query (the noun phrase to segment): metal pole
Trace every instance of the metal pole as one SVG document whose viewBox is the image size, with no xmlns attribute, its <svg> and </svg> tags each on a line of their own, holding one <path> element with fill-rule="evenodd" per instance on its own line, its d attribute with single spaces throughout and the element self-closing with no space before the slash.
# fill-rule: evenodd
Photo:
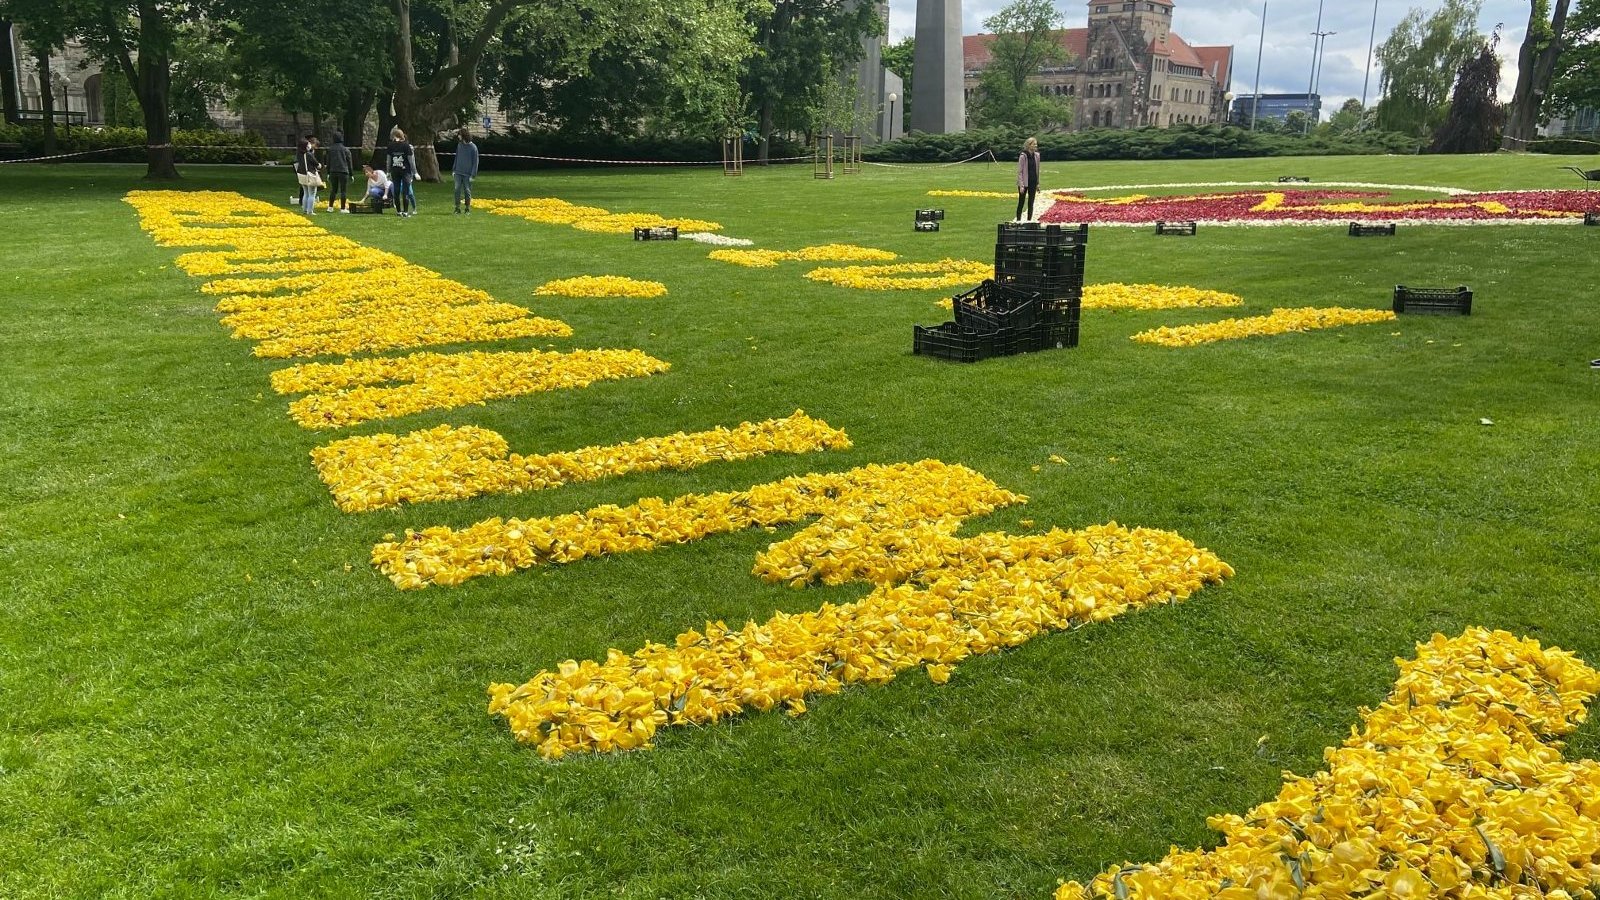
<svg viewBox="0 0 1600 900">
<path fill-rule="evenodd" d="M 1374 9 L 1369 45 L 1363 89 L 1362 100 L 1363 120 L 1367 101 L 1372 59 L 1375 42 L 1375 36 L 1378 13 L 1379 0 L 1374 0 Z"/>
<path fill-rule="evenodd" d="M 1315 58 L 1320 40 L 1318 36 L 1321 31 L 1321 25 L 1323 13 L 1323 0 L 1319 0 L 1317 20 L 1315 31 L 1311 34 L 1317 39 L 1314 41 L 1311 77 L 1308 81 L 1308 99 L 1310 94 L 1313 90 L 1316 71 L 1316 67 Z"/>
<path fill-rule="evenodd" d="M 1260 94 L 1260 81 L 1265 30 L 1267 19 L 1267 1 L 1263 0 L 1263 6 L 1260 38 L 1258 45 L 1258 60 L 1254 88 L 1251 121 L 1251 131 L 1255 130 L 1258 117 Z"/>
</svg>

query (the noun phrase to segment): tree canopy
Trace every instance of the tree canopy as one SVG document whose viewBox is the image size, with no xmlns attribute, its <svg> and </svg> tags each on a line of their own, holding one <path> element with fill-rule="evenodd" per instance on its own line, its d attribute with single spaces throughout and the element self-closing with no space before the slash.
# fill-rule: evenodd
<svg viewBox="0 0 1600 900">
<path fill-rule="evenodd" d="M 1056 36 L 1065 25 L 1064 15 L 1051 0 L 1015 0 L 982 23 L 994 36 L 990 44 L 990 61 L 979 75 L 979 85 L 969 114 L 972 124 L 978 127 L 1001 126 L 1026 131 L 1037 131 L 1071 123 L 1072 106 L 1066 100 L 1046 93 L 1041 85 L 1028 81 L 1048 66 L 1061 65 L 1069 61 L 1069 55 Z"/>
<path fill-rule="evenodd" d="M 1447 0 L 1431 16 L 1413 7 L 1374 54 L 1382 69 L 1381 98 L 1377 111 L 1377 123 L 1380 128 L 1419 137 L 1430 136 L 1446 118 L 1449 94 L 1457 73 L 1465 63 L 1479 52 L 1483 39 L 1476 26 L 1482 0 Z"/>
</svg>

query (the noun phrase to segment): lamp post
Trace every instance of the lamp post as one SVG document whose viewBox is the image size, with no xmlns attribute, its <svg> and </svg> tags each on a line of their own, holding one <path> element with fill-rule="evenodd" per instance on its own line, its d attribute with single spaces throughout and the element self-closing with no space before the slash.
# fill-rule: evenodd
<svg viewBox="0 0 1600 900">
<path fill-rule="evenodd" d="M 1358 125 L 1358 132 L 1365 124 L 1365 113 L 1368 95 L 1372 59 L 1378 13 L 1378 0 L 1374 0 L 1373 20 L 1369 37 L 1369 46 L 1363 86 L 1362 103 L 1362 117 Z"/>
<path fill-rule="evenodd" d="M 1263 0 L 1261 31 L 1258 46 L 1258 58 L 1254 88 L 1250 127 L 1251 131 L 1255 131 L 1259 111 L 1260 89 L 1260 81 L 1262 62 L 1262 56 L 1264 49 L 1264 40 L 1267 17 L 1267 1 Z"/>
<path fill-rule="evenodd" d="M 1235 96 L 1233 92 L 1229 91 L 1223 93 L 1224 107 L 1222 117 L 1222 124 L 1227 124 L 1232 116 L 1231 104 Z"/>
<path fill-rule="evenodd" d="M 884 139 L 888 141 L 894 140 L 896 131 L 895 126 L 895 106 L 896 102 L 899 98 L 897 93 L 892 92 L 887 95 L 889 106 L 889 115 L 886 124 L 886 134 Z"/>
</svg>

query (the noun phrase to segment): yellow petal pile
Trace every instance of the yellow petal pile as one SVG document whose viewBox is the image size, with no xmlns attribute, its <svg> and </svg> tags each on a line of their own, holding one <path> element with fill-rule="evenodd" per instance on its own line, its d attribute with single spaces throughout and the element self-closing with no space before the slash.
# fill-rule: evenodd
<svg viewBox="0 0 1600 900">
<path fill-rule="evenodd" d="M 852 266 L 814 269 L 804 275 L 808 279 L 850 288 L 873 290 L 904 290 L 939 289 L 970 285 L 994 276 L 993 266 L 988 263 L 967 260 L 945 259 L 937 262 L 923 263 L 907 263 L 878 266 Z M 904 277 L 920 274 L 928 277 Z"/>
<path fill-rule="evenodd" d="M 272 388 L 280 394 L 310 393 L 290 405 L 291 418 L 304 427 L 314 429 L 336 428 L 376 419 L 391 418 L 427 410 L 446 409 L 544 391 L 584 387 L 597 381 L 646 376 L 668 371 L 669 364 L 636 350 L 577 350 L 563 353 L 535 351 L 513 352 L 416 353 L 407 356 L 347 360 L 338 364 L 316 363 L 302 364 L 271 373 Z"/>
<path fill-rule="evenodd" d="M 1572 655 L 1505 632 L 1473 628 L 1454 640 L 1438 635 L 1418 647 L 1415 661 L 1397 660 L 1401 672 L 1392 695 L 1376 709 L 1363 714 L 1364 728 L 1325 754 L 1327 769 L 1308 778 L 1289 775 L 1277 798 L 1243 815 L 1220 815 L 1207 822 L 1224 836 L 1224 845 L 1212 851 L 1172 851 L 1157 864 L 1110 867 L 1085 887 L 1069 881 L 1056 892 L 1057 900 L 1292 900 L 1296 898 L 1398 900 L 1441 898 L 1468 900 L 1593 900 L 1600 885 L 1600 762 L 1562 760 L 1559 739 L 1585 721 L 1587 704 L 1600 689 L 1600 674 Z"/>
<path fill-rule="evenodd" d="M 1243 298 L 1234 294 L 1185 286 L 1169 286 L 1150 284 L 1107 283 L 1085 286 L 1082 297 L 1082 308 L 1153 310 L 1239 306 L 1243 304 Z"/>
<path fill-rule="evenodd" d="M 1134 334 L 1132 340 L 1169 347 L 1190 347 L 1211 342 L 1388 321 L 1395 319 L 1395 314 L 1388 310 L 1356 309 L 1336 307 L 1321 308 L 1308 307 L 1304 308 L 1278 308 L 1268 315 L 1173 327 L 1162 327 Z"/>
<path fill-rule="evenodd" d="M 806 247 L 792 251 L 782 251 L 758 249 L 720 249 L 709 252 L 709 258 L 752 268 L 764 268 L 775 267 L 779 261 L 884 261 L 896 259 L 898 254 L 887 251 L 847 244 L 828 244 Z"/>
<path fill-rule="evenodd" d="M 568 563 L 588 557 L 647 550 L 745 529 L 792 523 L 814 515 L 822 518 L 792 538 L 773 545 L 761 556 L 774 579 L 836 583 L 891 565 L 914 565 L 914 555 L 886 561 L 876 534 L 924 525 L 953 533 L 963 519 L 1027 499 L 999 488 L 986 477 L 965 467 L 926 459 L 917 463 L 866 466 L 837 474 L 810 474 L 759 485 L 745 491 L 644 499 L 628 507 L 602 506 L 588 511 L 535 520 L 493 518 L 459 530 L 442 527 L 406 532 L 404 540 L 379 543 L 373 550 L 372 563 L 402 589 L 454 584 L 482 575 L 504 575 L 538 565 Z"/>
<path fill-rule="evenodd" d="M 574 205 L 557 197 L 510 200 L 485 199 L 473 201 L 493 214 L 520 217 L 533 222 L 568 225 L 581 230 L 605 233 L 631 234 L 634 228 L 675 226 L 682 232 L 713 232 L 722 230 L 720 223 L 684 218 L 669 218 L 647 213 L 614 213 L 604 208 Z"/>
<path fill-rule="evenodd" d="M 667 295 L 668 291 L 664 284 L 654 281 L 638 280 L 622 276 L 580 276 L 546 282 L 535 290 L 533 294 L 543 296 L 649 298 Z"/>
<path fill-rule="evenodd" d="M 931 190 L 927 192 L 927 196 L 939 197 L 978 198 L 1013 199 L 1017 196 L 1013 193 L 986 191 L 959 190 Z"/>
<path fill-rule="evenodd" d="M 311 451 L 314 464 L 342 511 L 360 512 L 418 502 L 463 499 L 486 494 L 512 494 L 639 472 L 693 468 L 709 462 L 754 458 L 773 453 L 803 453 L 850 448 L 846 433 L 797 411 L 789 417 L 694 433 L 642 438 L 628 443 L 531 456 L 511 453 L 505 440 L 496 432 L 482 428 L 442 426 L 405 435 L 383 434 L 348 438 Z"/>
<path fill-rule="evenodd" d="M 491 684 L 489 713 L 505 717 L 514 736 L 552 759 L 574 752 L 644 749 L 661 726 L 713 722 L 751 709 L 768 710 L 783 704 L 793 714 L 803 713 L 807 695 L 836 693 L 849 683 L 884 684 L 906 669 L 923 666 L 934 683 L 948 682 L 952 665 L 974 655 L 1016 646 L 1039 634 L 1113 618 L 1132 609 L 1185 599 L 1201 587 L 1233 574 L 1228 564 L 1177 535 L 1161 531 L 1123 528 L 1113 524 L 1022 538 L 993 532 L 962 540 L 941 529 L 923 528 L 890 534 L 877 551 L 916 557 L 915 568 L 899 564 L 893 574 L 903 585 L 880 581 L 866 599 L 794 615 L 783 613 L 734 631 L 719 621 L 679 635 L 670 645 L 650 643 L 631 655 L 612 649 L 604 661 L 567 661 L 521 685 Z M 811 548 L 829 553 L 836 541 Z M 774 577 L 758 563 L 757 574 Z"/>
<path fill-rule="evenodd" d="M 229 192 L 134 191 L 125 198 L 140 214 L 141 226 L 165 246 L 226 248 L 181 254 L 176 263 L 191 275 L 212 279 L 201 290 L 221 296 L 217 308 L 235 338 L 256 340 L 256 356 L 278 358 L 368 352 L 464 342 L 529 337 L 566 337 L 572 329 L 560 321 L 532 316 L 524 307 L 503 303 L 394 255 L 354 243 L 262 202 Z"/>
</svg>

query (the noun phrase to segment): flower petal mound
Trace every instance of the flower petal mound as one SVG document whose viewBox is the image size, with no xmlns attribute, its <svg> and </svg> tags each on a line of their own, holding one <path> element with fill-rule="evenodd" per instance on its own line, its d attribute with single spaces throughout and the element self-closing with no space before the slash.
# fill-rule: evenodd
<svg viewBox="0 0 1600 900">
<path fill-rule="evenodd" d="M 1107 283 L 1087 286 L 1083 289 L 1082 308 L 1153 310 L 1240 306 L 1245 301 L 1238 295 L 1186 286 L 1169 286 L 1146 284 Z"/>
<path fill-rule="evenodd" d="M 556 759 L 573 752 L 644 749 L 661 726 L 712 722 L 744 712 L 785 706 L 793 716 L 804 712 L 807 695 L 836 693 L 849 683 L 884 684 L 909 668 L 924 667 L 934 684 L 948 682 L 952 665 L 974 655 L 1020 645 L 1038 634 L 1106 620 L 1145 606 L 1179 601 L 1233 573 L 1226 563 L 1173 533 L 1145 529 L 1125 529 L 1114 524 L 1021 538 L 994 532 L 960 540 L 942 528 L 917 528 L 893 534 L 883 547 L 917 558 L 916 567 L 897 567 L 892 574 L 855 573 L 878 584 L 865 599 L 799 614 L 778 613 L 763 624 L 749 622 L 736 631 L 718 622 L 679 635 L 669 644 L 649 643 L 631 655 L 612 649 L 604 660 L 567 661 L 521 685 L 491 684 L 489 713 L 505 718 L 516 740 L 536 745 L 543 756 Z M 770 580 L 780 575 L 758 563 L 757 572 Z M 839 542 L 808 548 L 827 552 Z"/>
<path fill-rule="evenodd" d="M 1354 309 L 1338 307 L 1320 308 L 1278 308 L 1268 315 L 1173 327 L 1162 327 L 1134 334 L 1131 339 L 1139 342 L 1170 347 L 1189 347 L 1212 342 L 1330 328 L 1356 324 L 1366 324 L 1394 320 L 1396 315 L 1389 310 Z"/>
<path fill-rule="evenodd" d="M 1261 190 L 1181 195 L 1094 197 L 1058 191 L 1046 194 L 1054 204 L 1039 217 L 1045 222 L 1088 222 L 1106 225 L 1130 225 L 1191 220 L 1220 225 L 1343 225 L 1351 220 L 1450 225 L 1552 223 L 1577 224 L 1593 203 L 1583 190 L 1476 193 L 1440 188 L 1373 185 L 1384 190 Z M 1442 199 L 1392 199 L 1391 189 L 1436 191 L 1450 195 Z"/>
<path fill-rule="evenodd" d="M 519 493 L 638 472 L 691 468 L 710 462 L 753 458 L 773 453 L 803 453 L 850 448 L 847 434 L 798 411 L 786 418 L 686 434 L 642 438 L 629 443 L 532 456 L 513 454 L 501 435 L 483 428 L 440 426 L 402 436 L 386 434 L 348 438 L 311 451 L 314 464 L 342 511 L 361 512 L 418 502 L 463 499 L 486 494 Z"/>
<path fill-rule="evenodd" d="M 717 250 L 710 253 L 708 258 L 753 268 L 763 268 L 774 267 L 780 261 L 790 260 L 809 261 L 886 261 L 896 259 L 898 255 L 893 252 L 846 244 L 827 244 L 802 248 L 794 251 L 755 250 Z"/>
<path fill-rule="evenodd" d="M 446 409 L 551 390 L 584 387 L 597 381 L 646 376 L 668 371 L 669 364 L 637 350 L 578 350 L 564 353 L 535 351 L 515 352 L 416 353 L 408 356 L 346 360 L 340 363 L 307 363 L 272 372 L 271 381 L 277 394 L 311 393 L 290 405 L 290 414 L 301 426 L 312 429 L 336 428 L 376 419 L 391 418 L 426 410 Z"/>
<path fill-rule="evenodd" d="M 223 296 L 217 305 L 235 338 L 258 340 L 255 356 L 278 358 L 380 351 L 451 343 L 531 337 L 566 337 L 573 332 L 564 322 L 533 316 L 523 307 L 501 302 L 387 252 L 363 247 L 259 201 L 226 192 L 134 191 L 124 198 L 141 214 L 141 225 L 165 246 L 224 248 L 181 254 L 176 263 L 191 275 L 213 279 L 201 290 Z"/>
<path fill-rule="evenodd" d="M 502 575 L 545 564 L 563 564 L 594 556 L 648 550 L 748 528 L 774 526 L 816 516 L 821 519 L 790 539 L 773 544 L 761 556 L 757 567 L 775 580 L 841 582 L 868 572 L 887 572 L 918 564 L 914 553 L 886 560 L 881 533 L 898 532 L 917 526 L 954 534 L 962 519 L 1026 500 L 965 467 L 927 459 L 916 464 L 870 465 L 838 474 L 809 474 L 760 485 L 745 491 L 646 499 L 627 507 L 608 506 L 538 520 L 490 519 L 460 530 L 441 527 L 406 532 L 405 540 L 380 543 L 373 550 L 372 563 L 402 589 L 454 584 L 482 575 Z"/>
<path fill-rule="evenodd" d="M 1411 661 L 1397 660 L 1401 673 L 1389 698 L 1376 709 L 1362 714 L 1364 728 L 1325 753 L 1326 769 L 1307 778 L 1288 775 L 1277 797 L 1244 815 L 1218 815 L 1207 821 L 1225 840 L 1216 850 L 1172 851 L 1158 863 L 1109 867 L 1087 886 L 1066 882 L 1056 893 L 1057 900 L 1153 900 L 1157 898 L 1238 900 L 1471 898 L 1475 900 L 1593 900 L 1600 882 L 1600 762 L 1562 760 L 1560 739 L 1586 720 L 1586 705 L 1600 689 L 1600 674 L 1571 654 L 1504 632 L 1473 628 L 1453 640 L 1436 634 Z"/>
<path fill-rule="evenodd" d="M 720 223 L 684 218 L 669 218 L 647 213 L 614 213 L 603 208 L 574 205 L 558 198 L 527 198 L 516 200 L 487 199 L 474 201 L 493 214 L 520 217 L 533 222 L 569 225 L 580 230 L 604 233 L 631 234 L 634 228 L 675 226 L 682 232 L 714 232 L 722 230 Z"/>
<path fill-rule="evenodd" d="M 579 276 L 571 278 L 546 282 L 534 291 L 534 295 L 577 297 L 609 297 L 650 298 L 667 295 L 668 290 L 661 282 L 638 280 L 621 276 Z"/>
<path fill-rule="evenodd" d="M 879 266 L 853 266 L 815 269 L 805 274 L 806 279 L 852 288 L 871 290 L 902 290 L 939 289 L 967 285 L 993 277 L 993 266 L 987 263 L 967 260 L 945 259 L 937 262 L 923 263 L 908 263 Z M 919 274 L 929 277 L 903 277 Z"/>
<path fill-rule="evenodd" d="M 926 195 L 934 197 L 979 198 L 1006 199 L 1014 199 L 1015 195 L 1011 193 L 990 191 L 960 190 L 951 189 L 949 190 L 929 190 Z"/>
</svg>

